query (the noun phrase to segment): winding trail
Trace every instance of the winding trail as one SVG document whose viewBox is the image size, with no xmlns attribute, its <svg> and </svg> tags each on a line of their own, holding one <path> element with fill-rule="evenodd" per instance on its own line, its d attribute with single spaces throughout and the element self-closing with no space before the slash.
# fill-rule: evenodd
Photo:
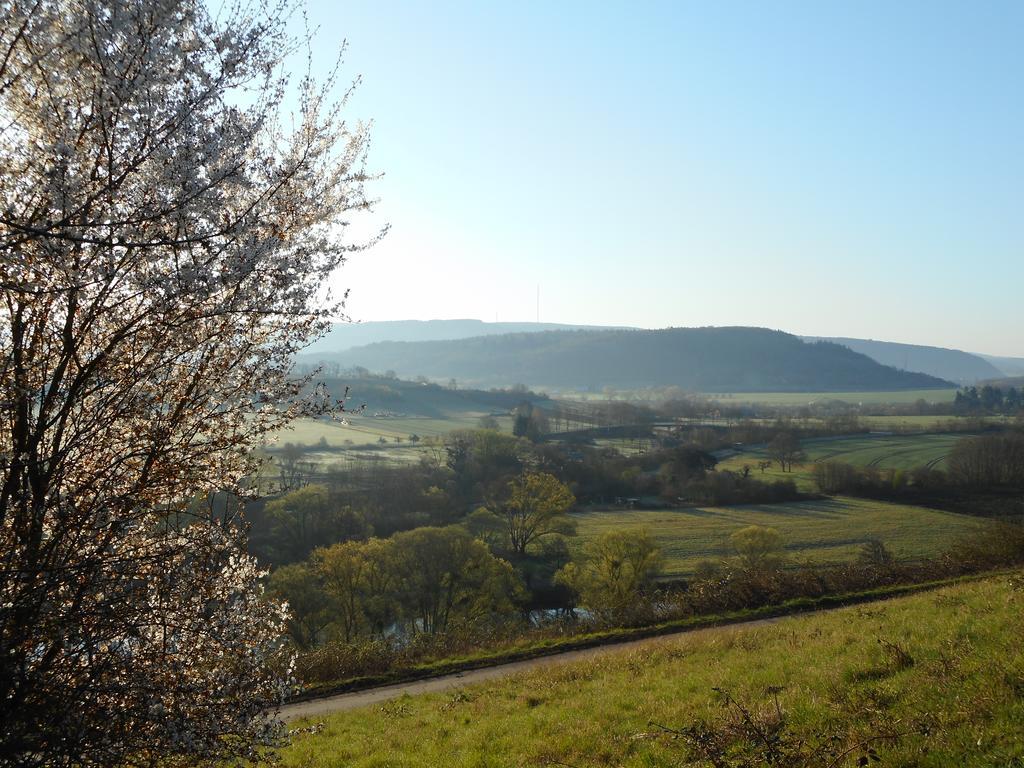
<svg viewBox="0 0 1024 768">
<path fill-rule="evenodd" d="M 592 658 L 605 654 L 652 645 L 685 635 L 697 637 L 715 633 L 722 633 L 774 623 L 807 613 L 759 619 L 718 626 L 687 630 L 651 637 L 574 650 L 435 677 L 335 695 L 286 705 L 280 710 L 279 717 L 286 721 L 302 718 L 323 716 L 383 702 L 406 695 L 413 695 L 450 690 L 471 684 L 503 678 L 520 672 Z M 828 607 L 820 612 L 837 609 Z"/>
</svg>

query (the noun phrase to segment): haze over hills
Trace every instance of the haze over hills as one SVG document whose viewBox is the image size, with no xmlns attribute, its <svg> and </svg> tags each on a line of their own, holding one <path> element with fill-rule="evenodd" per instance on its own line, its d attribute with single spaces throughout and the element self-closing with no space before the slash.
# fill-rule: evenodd
<svg viewBox="0 0 1024 768">
<path fill-rule="evenodd" d="M 506 385 L 519 382 L 532 386 L 577 388 L 677 386 L 696 391 L 830 391 L 950 388 L 950 382 L 926 374 L 901 371 L 881 364 L 842 345 L 826 342 L 808 343 L 791 334 L 759 328 L 690 328 L 657 330 L 558 331 L 481 336 L 455 340 L 410 342 L 379 342 L 330 357 L 345 367 L 360 366 L 376 371 L 391 370 L 404 377 L 421 375 L 434 379 L 454 378 L 478 386 Z"/>
<path fill-rule="evenodd" d="M 358 323 L 335 323 L 326 335 L 307 348 L 305 355 L 333 355 L 355 347 L 386 341 L 401 341 L 406 342 L 452 340 L 480 336 L 561 330 L 610 330 L 617 327 L 525 322 L 486 322 L 475 319 L 437 319 L 427 321 L 411 320 L 377 321 Z"/>
<path fill-rule="evenodd" d="M 978 355 L 982 358 L 1000 370 L 1003 375 L 1011 377 L 1015 377 L 1024 376 L 1024 358 L 984 355 Z"/>
<path fill-rule="evenodd" d="M 452 340 L 513 333 L 527 333 L 562 330 L 587 330 L 592 331 L 631 330 L 623 327 L 575 325 L 525 322 L 493 323 L 472 319 L 375 321 L 360 323 L 336 323 L 328 334 L 307 349 L 304 355 L 305 359 L 338 360 L 347 350 L 377 342 L 407 342 Z M 1002 357 L 976 354 L 954 349 L 864 339 L 808 336 L 804 340 L 823 340 L 839 343 L 867 356 L 882 364 L 902 370 L 923 373 L 958 384 L 971 384 L 991 379 L 1024 375 L 1024 358 Z"/>
<path fill-rule="evenodd" d="M 1004 375 L 1005 371 L 980 356 L 958 350 L 927 346 L 840 337 L 801 337 L 806 341 L 828 341 L 844 345 L 857 352 L 867 355 L 879 363 L 907 371 L 924 372 L 960 384 L 970 384 Z"/>
</svg>

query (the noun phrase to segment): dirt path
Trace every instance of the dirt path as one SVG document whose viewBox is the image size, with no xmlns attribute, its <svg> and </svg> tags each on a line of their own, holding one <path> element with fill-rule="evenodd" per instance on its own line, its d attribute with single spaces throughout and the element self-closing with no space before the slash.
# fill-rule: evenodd
<svg viewBox="0 0 1024 768">
<path fill-rule="evenodd" d="M 685 630 L 675 633 L 582 649 L 567 651 L 561 653 L 431 678 L 353 692 L 291 704 L 282 708 L 280 715 L 285 721 L 307 717 L 316 717 L 357 708 L 382 702 L 408 694 L 412 695 L 449 690 L 467 685 L 501 678 L 525 671 L 590 658 L 604 654 L 621 651 L 653 644 L 684 635 L 699 636 L 768 624 L 789 618 L 784 616 L 737 623 L 718 627 Z"/>
</svg>

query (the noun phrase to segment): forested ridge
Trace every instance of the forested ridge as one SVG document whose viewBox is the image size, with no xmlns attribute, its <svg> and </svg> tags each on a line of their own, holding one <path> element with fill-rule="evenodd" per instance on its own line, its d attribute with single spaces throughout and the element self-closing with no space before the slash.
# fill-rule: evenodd
<svg viewBox="0 0 1024 768">
<path fill-rule="evenodd" d="M 434 378 L 452 377 L 478 384 L 521 382 L 531 385 L 581 387 L 674 385 L 700 391 L 819 391 L 916 389 L 950 387 L 948 382 L 929 375 L 903 371 L 880 364 L 841 345 L 828 342 L 808 343 L 793 335 L 768 329 L 739 327 L 717 328 L 708 327 L 653 330 L 565 331 L 511 334 L 444 341 L 412 342 L 382 342 L 350 350 L 337 358 L 343 365 L 358 365 L 374 370 L 394 369 L 401 375 L 422 375 Z"/>
</svg>

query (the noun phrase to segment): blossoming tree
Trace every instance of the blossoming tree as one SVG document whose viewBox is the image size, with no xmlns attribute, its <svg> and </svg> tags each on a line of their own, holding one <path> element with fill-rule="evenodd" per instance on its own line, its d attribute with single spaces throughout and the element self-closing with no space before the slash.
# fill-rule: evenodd
<svg viewBox="0 0 1024 768">
<path fill-rule="evenodd" d="M 0 0 L 0 763 L 61 765 L 164 764 L 255 758 L 279 735 L 271 714 L 287 689 L 287 664 L 278 651 L 284 612 L 261 594 L 259 571 L 246 553 L 242 520 L 195 504 L 218 490 L 243 493 L 254 447 L 295 416 L 338 406 L 291 371 L 291 358 L 339 308 L 323 300 L 322 282 L 354 247 L 339 237 L 349 215 L 370 205 L 364 194 L 366 127 L 342 120 L 344 101 L 328 98 L 332 83 L 288 82 L 285 58 L 303 42 L 288 35 L 289 7 L 229 0 L 212 17 L 200 0 Z M 281 105 L 290 92 L 298 93 L 291 121 Z"/>
</svg>

